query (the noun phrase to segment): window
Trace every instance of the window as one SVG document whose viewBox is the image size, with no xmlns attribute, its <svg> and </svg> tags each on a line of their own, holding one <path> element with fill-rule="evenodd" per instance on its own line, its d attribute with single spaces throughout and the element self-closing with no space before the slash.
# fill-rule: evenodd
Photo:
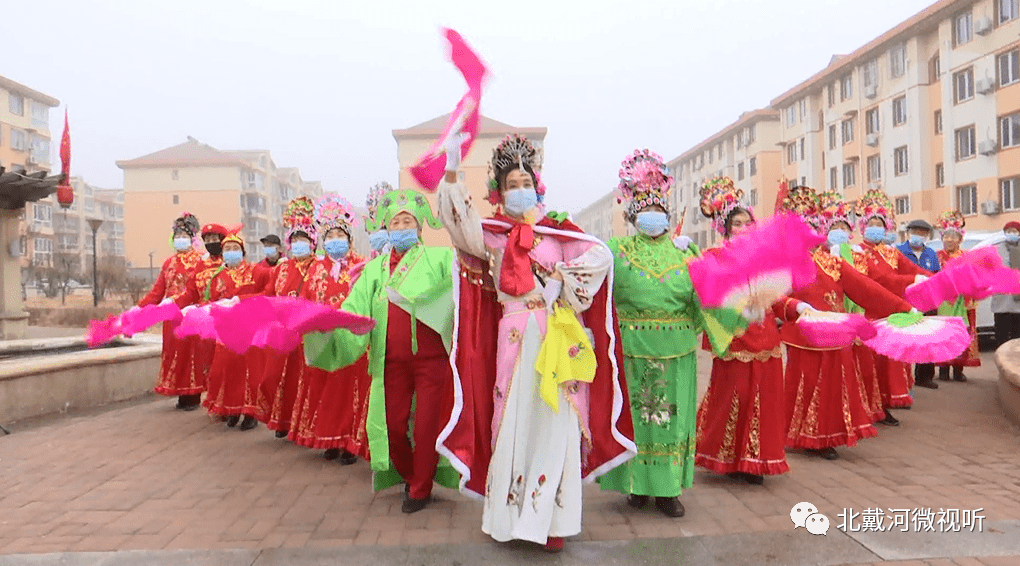
<svg viewBox="0 0 1020 566">
<path fill-rule="evenodd" d="M 958 162 L 974 157 L 976 150 L 976 135 L 975 126 L 972 125 L 955 131 L 956 158 Z"/>
<path fill-rule="evenodd" d="M 941 110 L 936 110 L 934 113 L 934 127 L 936 135 L 940 135 L 943 133 L 943 129 L 942 114 Z"/>
<path fill-rule="evenodd" d="M 714 151 L 710 150 L 708 152 L 708 163 L 711 164 L 713 163 L 714 159 Z"/>
<path fill-rule="evenodd" d="M 904 215 L 910 213 L 910 199 L 908 195 L 903 197 L 899 197 L 895 199 L 895 207 L 897 215 Z"/>
<path fill-rule="evenodd" d="M 52 210 L 49 205 L 38 203 L 33 203 L 33 220 L 37 223 L 46 226 L 50 226 L 52 221 Z"/>
<path fill-rule="evenodd" d="M 874 155 L 867 158 L 868 178 L 868 182 L 874 182 L 881 179 L 881 159 L 879 155 Z"/>
<path fill-rule="evenodd" d="M 865 88 L 870 87 L 877 87 L 877 75 L 878 71 L 877 60 L 871 60 L 862 66 L 862 83 Z"/>
<path fill-rule="evenodd" d="M 957 187 L 956 191 L 957 203 L 957 208 L 963 215 L 973 215 L 977 213 L 977 189 L 976 185 L 968 185 Z"/>
<path fill-rule="evenodd" d="M 905 74 L 906 66 L 906 58 L 905 45 L 901 44 L 891 49 L 889 53 L 890 59 L 890 73 L 893 78 L 897 78 L 902 76 Z"/>
<path fill-rule="evenodd" d="M 807 112 L 807 99 L 801 99 L 798 104 L 799 108 L 800 120 L 802 121 L 806 118 Z"/>
<path fill-rule="evenodd" d="M 749 193 L 750 205 L 753 206 L 758 206 L 758 193 L 757 189 L 751 189 Z"/>
<path fill-rule="evenodd" d="M 853 97 L 853 85 L 852 74 L 848 74 L 841 79 L 841 101 L 845 101 Z"/>
<path fill-rule="evenodd" d="M 748 145 L 755 142 L 756 138 L 756 129 L 754 125 L 751 125 L 748 130 Z"/>
<path fill-rule="evenodd" d="M 37 102 L 32 102 L 32 122 L 34 126 L 48 126 L 49 108 L 46 106 Z"/>
<path fill-rule="evenodd" d="M 1017 19 L 1020 15 L 1020 0 L 997 0 L 998 6 L 998 23 L 1001 24 Z"/>
<path fill-rule="evenodd" d="M 737 174 L 738 180 L 743 180 L 745 176 L 744 171 L 744 164 L 745 163 L 741 162 L 737 164 Z"/>
<path fill-rule="evenodd" d="M 934 82 L 939 81 L 942 73 L 941 70 L 941 62 L 940 55 L 937 51 L 936 53 L 931 59 L 929 63 L 929 74 L 930 72 L 929 82 Z"/>
<path fill-rule="evenodd" d="M 847 120 L 843 121 L 841 126 L 842 130 L 842 144 L 846 145 L 852 142 L 854 138 L 854 126 L 852 118 Z"/>
<path fill-rule="evenodd" d="M 829 171 L 829 188 L 834 190 L 838 188 L 838 171 L 837 167 L 831 167 Z"/>
<path fill-rule="evenodd" d="M 829 140 L 829 150 L 837 148 L 837 128 L 835 124 L 829 126 L 828 136 Z"/>
<path fill-rule="evenodd" d="M 856 178 L 855 163 L 847 163 L 843 165 L 843 187 L 850 187 L 855 186 L 856 182 Z"/>
<path fill-rule="evenodd" d="M 998 83 L 1000 87 L 1015 83 L 1020 80 L 1020 50 L 1015 49 L 998 55 Z"/>
<path fill-rule="evenodd" d="M 967 12 L 956 16 L 954 23 L 953 36 L 954 42 L 954 46 L 959 46 L 969 43 L 972 39 L 973 35 L 972 16 L 971 12 Z"/>
<path fill-rule="evenodd" d="M 958 72 L 954 74 L 954 92 L 955 102 L 958 104 L 972 99 L 974 95 L 974 88 L 973 69 L 971 68 Z"/>
<path fill-rule="evenodd" d="M 46 238 L 34 238 L 34 263 L 41 265 L 49 265 L 52 248 L 52 241 Z"/>
<path fill-rule="evenodd" d="M 735 144 L 737 149 L 740 149 L 744 147 L 744 132 L 742 131 L 737 135 L 735 137 Z"/>
<path fill-rule="evenodd" d="M 756 157 L 752 157 L 749 161 L 749 175 L 754 177 L 757 173 L 756 161 Z"/>
<path fill-rule="evenodd" d="M 830 108 L 835 105 L 835 88 L 833 84 L 829 84 L 827 87 L 827 103 Z"/>
<path fill-rule="evenodd" d="M 791 105 L 791 106 L 787 108 L 786 116 L 787 126 L 792 126 L 796 124 L 797 118 L 797 110 L 795 106 Z"/>
<path fill-rule="evenodd" d="M 1003 179 L 1000 184 L 1001 190 L 1001 206 L 1003 210 L 1016 210 L 1020 209 L 1020 178 Z"/>
<path fill-rule="evenodd" d="M 791 164 L 795 162 L 797 157 L 797 145 L 795 141 L 787 145 L 787 163 Z"/>
<path fill-rule="evenodd" d="M 84 202 L 84 212 L 94 212 L 94 199 L 90 197 L 87 197 Z"/>
<path fill-rule="evenodd" d="M 1020 146 L 1020 113 L 1014 113 L 1000 119 L 1000 147 L 1004 148 Z"/>
<path fill-rule="evenodd" d="M 906 175 L 909 171 L 909 155 L 907 146 L 902 146 L 894 149 L 894 175 L 899 176 Z"/>
<path fill-rule="evenodd" d="M 11 92 L 9 95 L 9 111 L 13 114 L 21 116 L 25 115 L 24 114 L 24 99 L 21 95 Z"/>
<path fill-rule="evenodd" d="M 893 100 L 892 103 L 893 125 L 898 126 L 903 125 L 907 120 L 906 99 L 904 95 Z"/>
<path fill-rule="evenodd" d="M 936 187 L 941 187 L 945 186 L 945 171 L 943 163 L 937 163 L 935 169 Z"/>
<path fill-rule="evenodd" d="M 10 132 L 10 141 L 12 149 L 20 151 L 27 151 L 28 147 L 27 136 L 25 131 L 11 127 Z"/>
<path fill-rule="evenodd" d="M 807 186 L 806 181 L 806 177 L 804 176 L 803 175 L 800 179 L 800 186 Z"/>
<path fill-rule="evenodd" d="M 799 159 L 804 161 L 805 157 L 805 138 L 801 137 L 799 141 Z"/>
<path fill-rule="evenodd" d="M 173 194 L 172 199 L 174 205 L 178 205 L 179 203 L 179 195 L 174 195 Z"/>
<path fill-rule="evenodd" d="M 866 134 L 874 134 L 878 133 L 880 129 L 879 114 L 878 108 L 874 108 L 867 111 L 865 115 L 866 125 Z"/>
</svg>

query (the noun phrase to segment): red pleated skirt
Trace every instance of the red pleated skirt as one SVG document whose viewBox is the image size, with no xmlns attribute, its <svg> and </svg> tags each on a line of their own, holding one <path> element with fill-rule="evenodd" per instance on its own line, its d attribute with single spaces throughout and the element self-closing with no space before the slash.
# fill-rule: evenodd
<svg viewBox="0 0 1020 566">
<path fill-rule="evenodd" d="M 883 419 L 885 414 L 874 351 L 858 342 L 851 347 L 860 382 L 860 388 L 865 397 L 865 405 L 871 413 L 875 421 Z"/>
<path fill-rule="evenodd" d="M 251 406 L 257 389 L 257 372 L 249 369 L 258 367 L 251 362 L 257 362 L 252 356 L 240 355 L 217 343 L 207 383 L 207 393 L 203 404 L 211 415 L 226 416 L 246 414 L 246 408 Z"/>
<path fill-rule="evenodd" d="M 298 392 L 306 365 L 303 348 L 299 347 L 289 353 L 284 354 L 271 349 L 264 350 L 263 377 L 257 393 L 255 417 L 266 424 L 267 428 L 276 431 L 291 431 Z"/>
<path fill-rule="evenodd" d="M 875 361 L 882 401 L 884 407 L 912 407 L 912 398 L 909 392 L 914 383 L 910 364 L 893 360 L 883 355 L 874 353 Z"/>
<path fill-rule="evenodd" d="M 204 376 L 195 371 L 194 363 L 195 357 L 195 348 L 198 341 L 197 337 L 190 337 L 182 340 L 175 337 L 173 331 L 176 326 L 172 323 L 164 322 L 162 332 L 163 337 L 160 369 L 157 383 L 153 390 L 158 394 L 168 396 L 194 395 L 202 393 L 205 388 Z"/>
</svg>

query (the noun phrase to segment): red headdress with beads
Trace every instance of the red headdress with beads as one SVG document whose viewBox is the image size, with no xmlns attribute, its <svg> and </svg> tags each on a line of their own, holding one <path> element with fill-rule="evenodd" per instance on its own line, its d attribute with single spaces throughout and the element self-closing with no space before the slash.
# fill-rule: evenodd
<svg viewBox="0 0 1020 566">
<path fill-rule="evenodd" d="M 884 221 L 886 230 L 895 228 L 895 212 L 889 197 L 882 191 L 878 189 L 872 189 L 867 191 L 858 202 L 855 209 L 859 229 L 863 232 L 866 227 L 869 220 L 873 218 L 878 218 Z"/>
<path fill-rule="evenodd" d="M 943 234 L 948 231 L 954 231 L 958 233 L 962 239 L 965 234 L 965 217 L 959 210 L 948 210 L 941 213 L 937 218 L 935 222 L 935 227 Z"/>
<path fill-rule="evenodd" d="M 524 170 L 526 166 L 534 173 L 536 185 L 536 192 L 539 203 L 543 202 L 546 189 L 541 180 L 540 174 L 543 158 L 542 151 L 534 146 L 526 137 L 516 133 L 506 136 L 494 150 L 489 167 L 489 192 L 486 199 L 493 205 L 498 205 L 504 203 L 498 184 L 500 176 L 510 170 L 518 168 Z"/>
<path fill-rule="evenodd" d="M 725 222 L 730 213 L 738 207 L 746 210 L 753 216 L 753 210 L 742 202 L 744 194 L 742 190 L 736 187 L 732 179 L 728 177 L 717 177 L 707 181 L 700 189 L 700 209 L 703 215 L 711 220 L 714 227 L 721 234 L 725 234 Z"/>
<path fill-rule="evenodd" d="M 314 213 L 315 209 L 313 201 L 308 197 L 302 196 L 291 200 L 287 205 L 283 217 L 283 223 L 286 228 L 284 240 L 285 244 L 289 246 L 293 235 L 300 232 L 306 234 L 312 242 L 313 248 L 317 241 L 317 234 L 314 222 Z"/>
<path fill-rule="evenodd" d="M 818 204 L 818 228 L 823 233 L 828 233 L 836 222 L 845 222 L 849 228 L 848 232 L 852 233 L 854 224 L 851 218 L 851 211 L 840 193 L 832 190 L 827 190 L 817 194 Z"/>
</svg>

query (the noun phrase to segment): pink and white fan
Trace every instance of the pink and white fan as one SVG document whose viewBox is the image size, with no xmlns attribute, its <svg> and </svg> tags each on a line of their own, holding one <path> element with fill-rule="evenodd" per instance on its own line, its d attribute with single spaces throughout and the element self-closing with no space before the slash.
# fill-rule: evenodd
<svg viewBox="0 0 1020 566">
<path fill-rule="evenodd" d="M 919 313 L 899 313 L 872 323 L 877 333 L 875 337 L 864 343 L 876 352 L 895 360 L 907 363 L 942 363 L 955 359 L 967 349 L 971 341 L 968 327 L 960 317 L 923 316 Z"/>
<path fill-rule="evenodd" d="M 799 330 L 806 340 L 813 346 L 819 348 L 840 348 L 853 344 L 855 339 L 868 340 L 876 336 L 877 332 L 873 325 L 862 315 L 821 311 L 810 309 L 801 314 L 796 323 Z"/>
</svg>

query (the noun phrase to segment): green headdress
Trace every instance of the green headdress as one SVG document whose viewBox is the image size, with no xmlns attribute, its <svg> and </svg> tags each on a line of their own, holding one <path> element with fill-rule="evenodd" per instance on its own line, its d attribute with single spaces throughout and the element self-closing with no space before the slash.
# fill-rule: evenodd
<svg viewBox="0 0 1020 566">
<path fill-rule="evenodd" d="M 385 228 L 394 217 L 402 212 L 409 212 L 418 222 L 419 226 L 423 227 L 426 223 L 433 228 L 438 229 L 442 227 L 442 222 L 435 217 L 425 196 L 415 190 L 405 189 L 391 191 L 382 196 L 378 203 L 374 217 L 368 220 L 367 227 L 370 232 Z"/>
</svg>

